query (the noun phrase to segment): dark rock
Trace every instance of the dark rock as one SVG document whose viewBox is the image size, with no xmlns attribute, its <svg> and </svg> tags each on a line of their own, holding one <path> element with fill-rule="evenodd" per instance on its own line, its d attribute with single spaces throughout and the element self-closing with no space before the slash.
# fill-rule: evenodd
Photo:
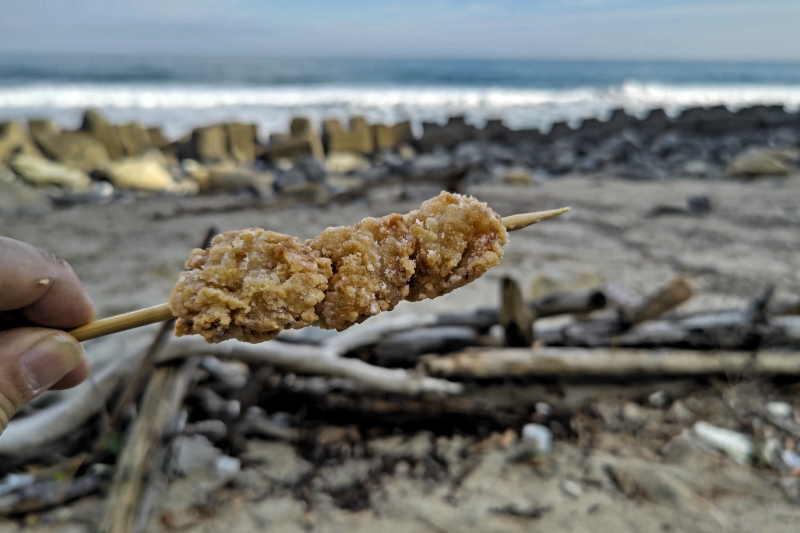
<svg viewBox="0 0 800 533">
<path fill-rule="evenodd" d="M 422 138 L 417 141 L 417 146 L 424 151 L 430 151 L 437 147 L 451 149 L 460 143 L 476 139 L 478 136 L 478 130 L 473 126 L 466 124 L 464 117 L 450 117 L 447 124 L 443 126 L 438 126 L 428 123 L 424 125 L 424 132 Z"/>
<path fill-rule="evenodd" d="M 636 153 L 642 150 L 644 143 L 644 139 L 642 133 L 637 130 L 631 129 L 627 129 L 623 131 L 615 134 L 602 143 L 596 153 L 599 158 L 607 162 L 617 163 L 626 162 Z"/>
<path fill-rule="evenodd" d="M 541 143 L 544 137 L 540 130 L 534 128 L 532 129 L 509 130 L 506 135 L 507 141 L 512 144 L 534 143 L 535 144 Z"/>
<path fill-rule="evenodd" d="M 579 159 L 576 165 L 576 170 L 583 173 L 591 173 L 596 172 L 602 169 L 604 165 L 603 161 L 596 156 L 590 154 Z"/>
<path fill-rule="evenodd" d="M 574 168 L 577 163 L 577 157 L 575 152 L 573 143 L 567 141 L 563 139 L 554 143 L 549 159 L 545 162 L 545 167 L 551 174 L 564 174 L 569 172 Z"/>
<path fill-rule="evenodd" d="M 481 132 L 481 137 L 486 140 L 501 142 L 505 142 L 508 140 L 508 136 L 511 131 L 508 127 L 504 125 L 501 119 L 489 119 Z"/>
<path fill-rule="evenodd" d="M 278 192 L 284 192 L 290 189 L 298 187 L 307 184 L 306 177 L 303 172 L 294 167 L 284 171 L 279 171 L 276 176 L 274 184 L 275 188 Z"/>
<path fill-rule="evenodd" d="M 651 145 L 649 151 L 658 157 L 665 158 L 675 153 L 685 151 L 693 147 L 693 143 L 688 138 L 678 131 L 669 131 L 655 139 Z"/>
<path fill-rule="evenodd" d="M 433 153 L 429 154 L 423 154 L 417 157 L 413 162 L 413 167 L 414 171 L 420 173 L 441 170 L 450 167 L 453 163 L 453 157 L 446 153 Z"/>
<path fill-rule="evenodd" d="M 326 172 L 324 166 L 319 161 L 312 157 L 307 157 L 302 159 L 301 159 L 295 163 L 295 168 L 301 172 L 304 176 L 306 181 L 310 183 L 325 183 Z"/>
<path fill-rule="evenodd" d="M 710 213 L 712 210 L 712 206 L 710 198 L 706 195 L 692 195 L 687 197 L 687 207 L 690 213 L 697 215 L 704 215 Z"/>
<path fill-rule="evenodd" d="M 608 121 L 602 122 L 595 119 L 589 119 L 585 120 L 576 132 L 580 138 L 594 142 L 598 142 L 611 136 L 628 128 L 635 128 L 638 124 L 638 120 L 634 117 L 626 113 L 624 109 L 615 109 Z"/>
<path fill-rule="evenodd" d="M 662 134 L 668 130 L 671 126 L 671 122 L 668 116 L 664 110 L 660 108 L 650 111 L 645 119 L 642 120 L 639 125 L 639 129 L 643 132 L 649 135 L 654 136 Z"/>
<path fill-rule="evenodd" d="M 562 121 L 563 122 L 555 122 L 552 126 L 549 132 L 544 136 L 545 140 L 549 141 L 551 142 L 566 136 L 571 135 L 574 131 L 567 123 Z"/>
<path fill-rule="evenodd" d="M 457 145 L 453 151 L 453 160 L 458 163 L 472 165 L 476 164 L 484 160 L 485 156 L 480 143 L 473 141 L 468 142 Z"/>
</svg>

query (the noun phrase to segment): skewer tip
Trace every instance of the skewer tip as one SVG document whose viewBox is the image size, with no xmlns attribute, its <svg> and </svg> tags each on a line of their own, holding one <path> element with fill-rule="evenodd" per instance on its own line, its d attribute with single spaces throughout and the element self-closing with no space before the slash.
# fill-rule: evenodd
<svg viewBox="0 0 800 533">
<path fill-rule="evenodd" d="M 515 231 L 548 219 L 565 213 L 571 210 L 568 206 L 563 208 L 545 211 L 520 214 L 509 216 L 502 219 L 503 226 L 509 231 Z"/>
</svg>

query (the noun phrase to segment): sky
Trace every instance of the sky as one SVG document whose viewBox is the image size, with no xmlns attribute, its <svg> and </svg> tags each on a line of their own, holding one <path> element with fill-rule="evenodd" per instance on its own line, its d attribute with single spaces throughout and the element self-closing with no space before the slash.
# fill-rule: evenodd
<svg viewBox="0 0 800 533">
<path fill-rule="evenodd" d="M 604 59 L 657 60 L 800 61 L 800 0 L 399 0 L 123 0 L 0 0 L 0 53 L 259 56 L 264 57 L 476 58 Z"/>
</svg>

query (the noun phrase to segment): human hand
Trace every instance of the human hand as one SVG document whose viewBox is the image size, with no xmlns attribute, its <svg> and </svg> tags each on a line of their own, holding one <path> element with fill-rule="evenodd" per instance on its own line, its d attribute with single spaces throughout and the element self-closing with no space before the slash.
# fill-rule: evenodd
<svg viewBox="0 0 800 533">
<path fill-rule="evenodd" d="M 71 267 L 64 261 L 49 253 L 28 244 L 0 236 L 0 434 L 7 427 L 9 420 L 21 406 L 46 390 L 71 388 L 85 380 L 89 372 L 88 361 L 80 343 L 67 333 L 59 330 L 81 326 L 93 320 L 95 315 L 94 306 Z"/>
</svg>

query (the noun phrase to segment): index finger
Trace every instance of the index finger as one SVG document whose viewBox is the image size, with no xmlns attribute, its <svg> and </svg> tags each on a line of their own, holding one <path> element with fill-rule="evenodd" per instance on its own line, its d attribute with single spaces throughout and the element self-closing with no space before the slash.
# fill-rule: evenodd
<svg viewBox="0 0 800 533">
<path fill-rule="evenodd" d="M 16 310 L 29 320 L 39 325 L 56 328 L 71 328 L 80 326 L 92 321 L 95 315 L 94 305 L 69 264 L 50 253 L 26 243 L 5 237 L 0 237 L 0 311 Z"/>
</svg>

